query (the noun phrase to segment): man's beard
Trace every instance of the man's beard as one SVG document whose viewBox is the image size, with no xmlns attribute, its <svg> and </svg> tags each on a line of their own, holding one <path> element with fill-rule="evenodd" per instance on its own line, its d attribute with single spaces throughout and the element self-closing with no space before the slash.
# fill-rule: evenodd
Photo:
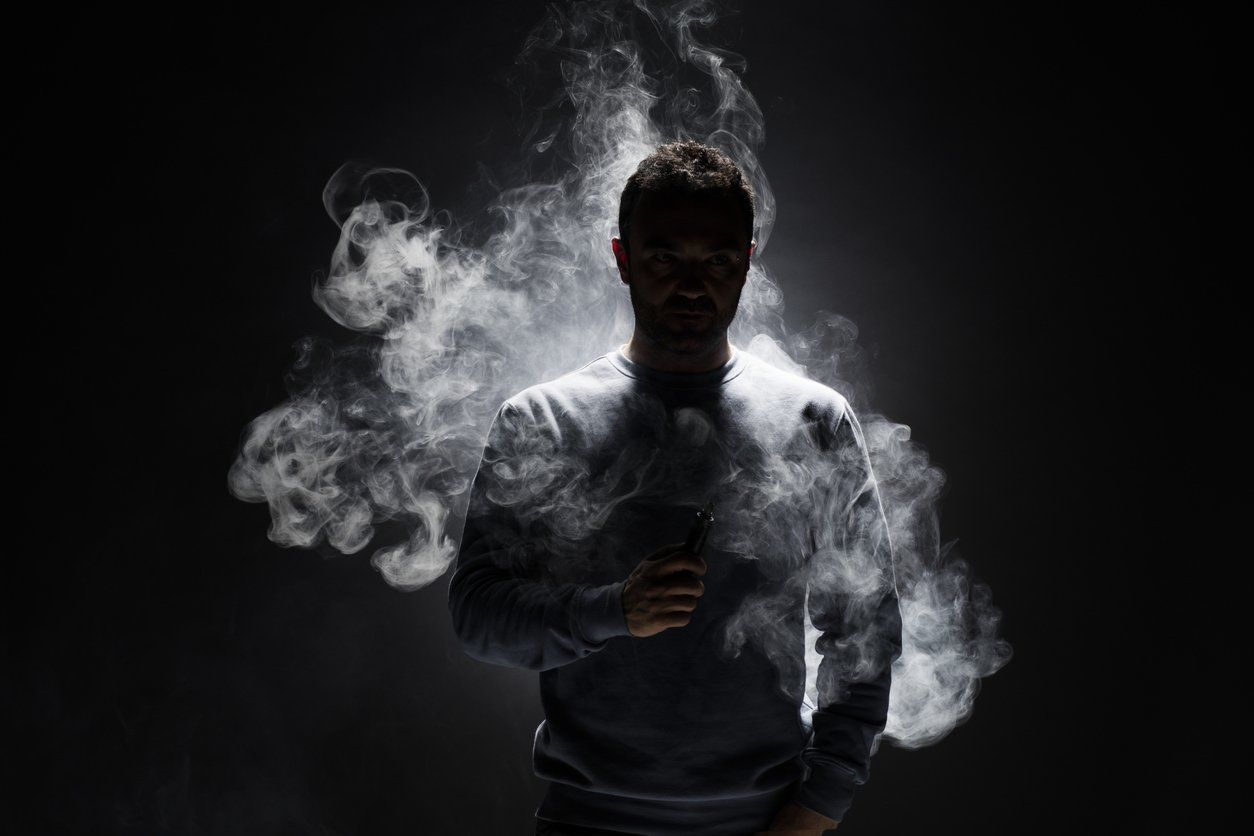
<svg viewBox="0 0 1254 836">
<path fill-rule="evenodd" d="M 637 297 L 634 283 L 629 283 L 629 293 L 635 315 L 637 328 L 657 348 L 679 355 L 701 355 L 722 340 L 735 316 L 736 304 L 731 305 L 727 313 L 719 312 L 709 300 L 688 300 L 677 294 L 658 306 L 648 305 Z M 669 313 L 676 310 L 706 313 L 711 317 L 689 323 L 674 317 Z"/>
</svg>

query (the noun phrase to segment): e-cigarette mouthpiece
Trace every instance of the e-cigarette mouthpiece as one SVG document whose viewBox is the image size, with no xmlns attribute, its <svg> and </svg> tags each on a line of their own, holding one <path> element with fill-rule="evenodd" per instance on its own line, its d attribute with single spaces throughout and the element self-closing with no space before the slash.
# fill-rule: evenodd
<svg viewBox="0 0 1254 836">
<path fill-rule="evenodd" d="M 704 507 L 696 513 L 696 518 L 686 540 L 684 550 L 693 554 L 700 555 L 705 547 L 711 527 L 715 520 L 713 512 L 714 503 L 712 498 Z"/>
</svg>

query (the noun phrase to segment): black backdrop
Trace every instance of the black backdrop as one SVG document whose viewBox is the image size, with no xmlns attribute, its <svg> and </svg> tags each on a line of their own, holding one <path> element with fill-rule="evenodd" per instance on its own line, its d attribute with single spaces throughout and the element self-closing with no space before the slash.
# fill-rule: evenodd
<svg viewBox="0 0 1254 836">
<path fill-rule="evenodd" d="M 541 714 L 533 674 L 482 665 L 459 654 L 445 611 L 447 577 L 412 595 L 388 588 L 366 559 L 281 549 L 266 541 L 267 509 L 230 498 L 224 479 L 246 423 L 280 401 L 298 337 L 348 338 L 310 300 L 311 276 L 325 267 L 338 233 L 320 207 L 320 188 L 342 161 L 359 156 L 414 171 L 439 207 L 466 208 L 476 164 L 514 153 L 509 94 L 498 80 L 542 4 L 468 2 L 439 9 L 244 11 L 172 19 L 102 12 L 51 21 L 28 61 L 16 71 L 26 152 L 13 158 L 12 291 L 12 339 L 15 487 L 26 500 L 12 526 L 32 541 L 10 557 L 7 712 L 23 756 L 8 758 L 17 832 L 441 834 L 526 834 L 544 785 L 530 773 L 529 746 Z M 972 719 L 938 745 L 912 752 L 884 746 L 840 833 L 1170 832 L 1205 815 L 1215 714 L 1207 684 L 1216 657 L 1176 599 L 1203 600 L 1223 573 L 1202 567 L 1213 551 L 1181 552 L 1154 499 L 1180 510 L 1206 485 L 1179 476 L 1205 447 L 1205 417 L 1187 409 L 1206 364 L 1180 303 L 1217 279 L 1218 203 L 1235 137 L 1221 128 L 1229 105 L 1214 86 L 1223 56 L 1203 19 L 1074 5 L 878 3 L 742 3 L 731 27 L 768 125 L 763 161 L 780 206 L 766 258 L 784 289 L 791 326 L 819 307 L 851 316 L 874 353 L 875 405 L 913 431 L 949 475 L 942 529 L 992 589 L 1016 657 L 983 685 Z"/>
</svg>

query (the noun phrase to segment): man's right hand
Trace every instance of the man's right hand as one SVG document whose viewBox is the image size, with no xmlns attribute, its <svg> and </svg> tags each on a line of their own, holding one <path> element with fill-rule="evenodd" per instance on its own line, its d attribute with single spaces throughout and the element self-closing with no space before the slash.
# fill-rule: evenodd
<svg viewBox="0 0 1254 836">
<path fill-rule="evenodd" d="M 672 627 L 686 626 L 705 588 L 699 576 L 706 574 L 706 562 L 699 556 L 683 550 L 685 542 L 666 544 L 649 555 L 633 570 L 624 585 L 622 603 L 629 630 L 634 637 L 649 637 Z"/>
</svg>

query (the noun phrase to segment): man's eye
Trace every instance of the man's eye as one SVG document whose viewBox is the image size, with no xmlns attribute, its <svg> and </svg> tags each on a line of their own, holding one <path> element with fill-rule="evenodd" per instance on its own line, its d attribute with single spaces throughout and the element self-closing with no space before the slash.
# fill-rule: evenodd
<svg viewBox="0 0 1254 836">
<path fill-rule="evenodd" d="M 718 266 L 722 266 L 730 263 L 730 258 L 725 255 L 715 255 L 710 260 L 711 263 Z"/>
<path fill-rule="evenodd" d="M 673 260 L 673 256 L 668 253 L 655 253 L 652 258 L 656 261 L 664 263 L 668 263 Z"/>
</svg>

